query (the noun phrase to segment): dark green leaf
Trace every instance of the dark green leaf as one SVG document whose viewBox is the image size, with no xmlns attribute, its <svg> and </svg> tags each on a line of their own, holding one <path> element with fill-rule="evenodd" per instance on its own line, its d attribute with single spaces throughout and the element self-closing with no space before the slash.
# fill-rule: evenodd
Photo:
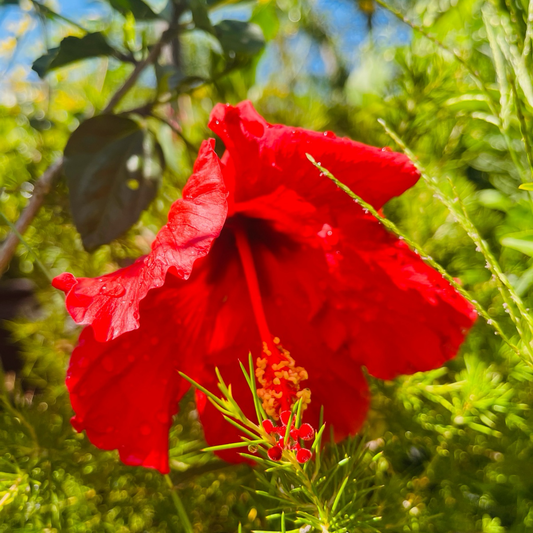
<svg viewBox="0 0 533 533">
<path fill-rule="evenodd" d="M 109 2 L 113 8 L 122 14 L 125 15 L 130 12 L 134 15 L 135 19 L 140 20 L 152 20 L 160 17 L 142 0 L 109 0 Z"/>
<path fill-rule="evenodd" d="M 106 56 L 113 55 L 115 51 L 108 43 L 102 33 L 90 33 L 80 38 L 79 37 L 70 36 L 63 39 L 58 47 L 48 50 L 47 54 L 43 55 L 34 62 L 32 67 L 42 79 L 49 71 L 80 60 L 101 56 Z"/>
<path fill-rule="evenodd" d="M 265 44 L 264 36 L 260 27 L 256 24 L 234 20 L 224 20 L 213 27 L 225 53 L 230 53 L 241 54 L 251 56 L 256 54 L 262 50 Z"/>
<path fill-rule="evenodd" d="M 145 131 L 133 120 L 117 116 L 103 115 L 86 120 L 70 138 L 65 149 L 65 159 L 64 170 L 69 188 L 71 208 L 75 224 L 82 238 L 84 246 L 87 250 L 92 250 L 115 239 L 131 227 L 138 219 L 143 210 L 150 204 L 156 193 L 164 164 L 162 150 L 150 133 Z"/>
<path fill-rule="evenodd" d="M 0 6 L 5 5 L 18 5 L 19 1 L 17 0 L 0 0 Z"/>
<path fill-rule="evenodd" d="M 191 11 L 194 23 L 196 28 L 201 29 L 208 31 L 212 31 L 212 25 L 208 13 L 207 5 L 205 0 L 189 0 L 188 4 Z"/>
<path fill-rule="evenodd" d="M 158 78 L 159 91 L 164 92 L 177 89 L 186 90 L 197 86 L 213 78 L 214 75 L 221 71 L 224 62 L 222 49 L 218 40 L 212 35 L 202 30 L 194 30 L 183 34 L 180 40 L 181 57 L 180 62 L 180 67 L 173 65 L 157 66 L 156 71 Z"/>
<path fill-rule="evenodd" d="M 185 76 L 192 77 L 197 77 L 205 80 L 210 79 L 217 70 L 222 61 L 222 50 L 217 39 L 207 32 L 200 30 L 196 30 L 182 35 L 181 42 L 182 68 Z"/>
</svg>

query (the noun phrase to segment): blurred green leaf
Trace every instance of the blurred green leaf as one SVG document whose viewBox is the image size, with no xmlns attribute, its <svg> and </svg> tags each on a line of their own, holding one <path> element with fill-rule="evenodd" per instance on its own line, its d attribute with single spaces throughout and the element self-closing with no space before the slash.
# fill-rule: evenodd
<svg viewBox="0 0 533 533">
<path fill-rule="evenodd" d="M 64 170 L 67 177 L 73 218 L 86 250 L 92 250 L 115 239 L 131 227 L 154 198 L 158 187 L 164 162 L 162 151 L 149 132 L 142 129 L 139 124 L 128 118 L 107 115 L 103 115 L 86 120 L 70 138 L 65 149 L 65 159 Z"/>
<path fill-rule="evenodd" d="M 196 28 L 208 31 L 212 31 L 212 26 L 211 22 L 209 18 L 208 9 L 205 0 L 189 0 L 188 2 L 192 15 L 194 23 Z"/>
<path fill-rule="evenodd" d="M 113 8 L 122 14 L 126 15 L 131 12 L 137 20 L 152 20 L 160 17 L 153 11 L 150 6 L 146 4 L 143 0 L 109 0 L 109 2 Z"/>
<path fill-rule="evenodd" d="M 491 209 L 495 209 L 501 211 L 506 212 L 512 207 L 513 203 L 509 198 L 509 197 L 494 189 L 485 189 L 477 192 L 477 199 L 480 204 Z"/>
<path fill-rule="evenodd" d="M 520 189 L 528 191 L 533 191 L 533 182 L 527 182 L 529 183 L 524 183 L 519 186 L 519 190 Z"/>
<path fill-rule="evenodd" d="M 63 39 L 58 47 L 51 49 L 44 55 L 37 59 L 32 66 L 32 68 L 42 79 L 49 71 L 80 60 L 101 56 L 106 56 L 113 55 L 115 51 L 108 43 L 106 39 L 102 33 L 90 33 L 80 38 L 80 37 L 69 36 Z"/>
<path fill-rule="evenodd" d="M 232 52 L 236 54 L 241 54 L 251 56 L 256 54 L 262 50 L 265 44 L 265 39 L 261 28 L 256 24 L 234 20 L 224 20 L 213 27 L 224 51 L 228 54 Z"/>
<path fill-rule="evenodd" d="M 529 256 L 533 257 L 533 231 L 527 231 L 507 235 L 501 239 L 502 246 L 505 246 L 521 252 Z"/>
<path fill-rule="evenodd" d="M 180 66 L 171 65 L 157 66 L 156 71 L 158 78 L 159 91 L 164 92 L 178 89 L 182 91 L 190 89 L 210 80 L 222 70 L 224 62 L 222 49 L 218 40 L 209 33 L 202 30 L 194 30 L 184 34 L 181 38 L 181 57 Z"/>
<path fill-rule="evenodd" d="M 260 4 L 256 7 L 252 16 L 250 22 L 257 24 L 261 29 L 266 40 L 272 40 L 278 32 L 280 27 L 280 22 L 276 10 L 275 4 L 271 3 Z"/>
</svg>

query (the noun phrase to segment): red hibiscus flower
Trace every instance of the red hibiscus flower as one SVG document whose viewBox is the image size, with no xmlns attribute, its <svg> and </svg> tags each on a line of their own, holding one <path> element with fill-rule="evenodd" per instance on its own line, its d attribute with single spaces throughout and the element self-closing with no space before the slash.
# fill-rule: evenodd
<svg viewBox="0 0 533 533">
<path fill-rule="evenodd" d="M 357 431 L 364 420 L 370 398 L 362 367 L 381 380 L 437 367 L 454 356 L 476 316 L 471 306 L 439 275 L 324 176 L 306 159 L 307 152 L 376 209 L 417 182 L 419 175 L 404 155 L 374 148 L 335 135 L 267 123 L 247 101 L 235 107 L 217 104 L 208 125 L 224 142 L 227 150 L 221 161 L 216 157 L 213 140 L 204 142 L 182 198 L 172 204 L 167 225 L 160 230 L 149 254 L 128 267 L 96 279 L 79 278 L 63 273 L 53 284 L 67 293 L 66 306 L 76 322 L 87 325 L 72 356 L 66 380 L 75 414 L 72 423 L 77 430 L 85 430 L 90 440 L 102 449 L 118 449 L 123 462 L 168 471 L 168 431 L 179 401 L 189 386 L 177 373 L 181 370 L 211 390 L 216 389 L 215 365 L 219 368 L 239 404 L 253 412 L 250 394 L 236 361 L 247 359 L 249 351 L 257 357 L 275 335 L 309 375 L 307 383 L 313 394 L 305 417 L 316 428 L 321 405 L 338 439 Z M 209 444 L 217 444 L 234 439 L 231 428 L 200 394 L 198 408 Z"/>
</svg>

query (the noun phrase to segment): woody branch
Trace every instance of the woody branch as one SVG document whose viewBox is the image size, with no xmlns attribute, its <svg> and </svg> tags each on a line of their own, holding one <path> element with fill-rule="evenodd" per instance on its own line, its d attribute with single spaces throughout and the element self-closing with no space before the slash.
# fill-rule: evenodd
<svg viewBox="0 0 533 533">
<path fill-rule="evenodd" d="M 61 175 L 63 168 L 64 158 L 60 157 L 38 178 L 34 185 L 34 192 L 28 203 L 15 224 L 16 233 L 11 231 L 7 236 L 0 250 L 0 278 L 7 269 L 19 243 L 18 234 L 23 235 L 42 206 L 47 195 Z M 121 102 L 124 97 L 135 84 L 144 69 L 157 61 L 162 49 L 172 38 L 176 30 L 176 25 L 181 11 L 176 7 L 172 21 L 169 26 L 163 33 L 148 55 L 143 61 L 139 62 L 124 83 L 111 98 L 107 105 L 103 110 L 102 114 L 110 113 Z"/>
</svg>

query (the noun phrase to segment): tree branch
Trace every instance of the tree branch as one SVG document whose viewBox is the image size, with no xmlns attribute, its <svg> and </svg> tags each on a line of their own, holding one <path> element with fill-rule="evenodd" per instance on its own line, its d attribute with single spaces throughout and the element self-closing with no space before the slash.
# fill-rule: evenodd
<svg viewBox="0 0 533 533">
<path fill-rule="evenodd" d="M 63 164 L 63 158 L 61 158 L 48 167 L 48 168 L 35 184 L 33 194 L 28 204 L 15 224 L 15 228 L 19 234 L 23 234 L 26 230 L 44 202 L 45 197 L 51 189 L 54 183 L 61 173 Z M 0 277 L 7 268 L 16 248 L 19 243 L 19 239 L 15 233 L 11 232 L 8 235 L 0 251 Z"/>
<path fill-rule="evenodd" d="M 63 171 L 63 156 L 49 167 L 35 183 L 34 192 L 28 204 L 15 224 L 15 228 L 19 234 L 23 235 L 44 202 L 46 196 Z M 111 112 L 120 102 L 127 93 L 134 85 L 145 68 L 156 61 L 164 45 L 172 39 L 175 31 L 175 25 L 180 14 L 176 12 L 173 23 L 163 33 L 146 58 L 136 65 L 134 69 L 123 85 L 112 97 L 102 112 L 103 114 Z M 0 278 L 6 270 L 14 254 L 19 241 L 17 235 L 11 231 L 0 249 Z"/>
<path fill-rule="evenodd" d="M 168 39 L 169 32 L 168 31 L 163 32 L 161 37 L 151 50 L 148 56 L 142 61 L 138 63 L 124 84 L 112 97 L 102 112 L 103 114 L 110 113 L 118 104 L 136 82 L 143 70 L 148 66 L 156 61 L 163 47 Z"/>
</svg>

